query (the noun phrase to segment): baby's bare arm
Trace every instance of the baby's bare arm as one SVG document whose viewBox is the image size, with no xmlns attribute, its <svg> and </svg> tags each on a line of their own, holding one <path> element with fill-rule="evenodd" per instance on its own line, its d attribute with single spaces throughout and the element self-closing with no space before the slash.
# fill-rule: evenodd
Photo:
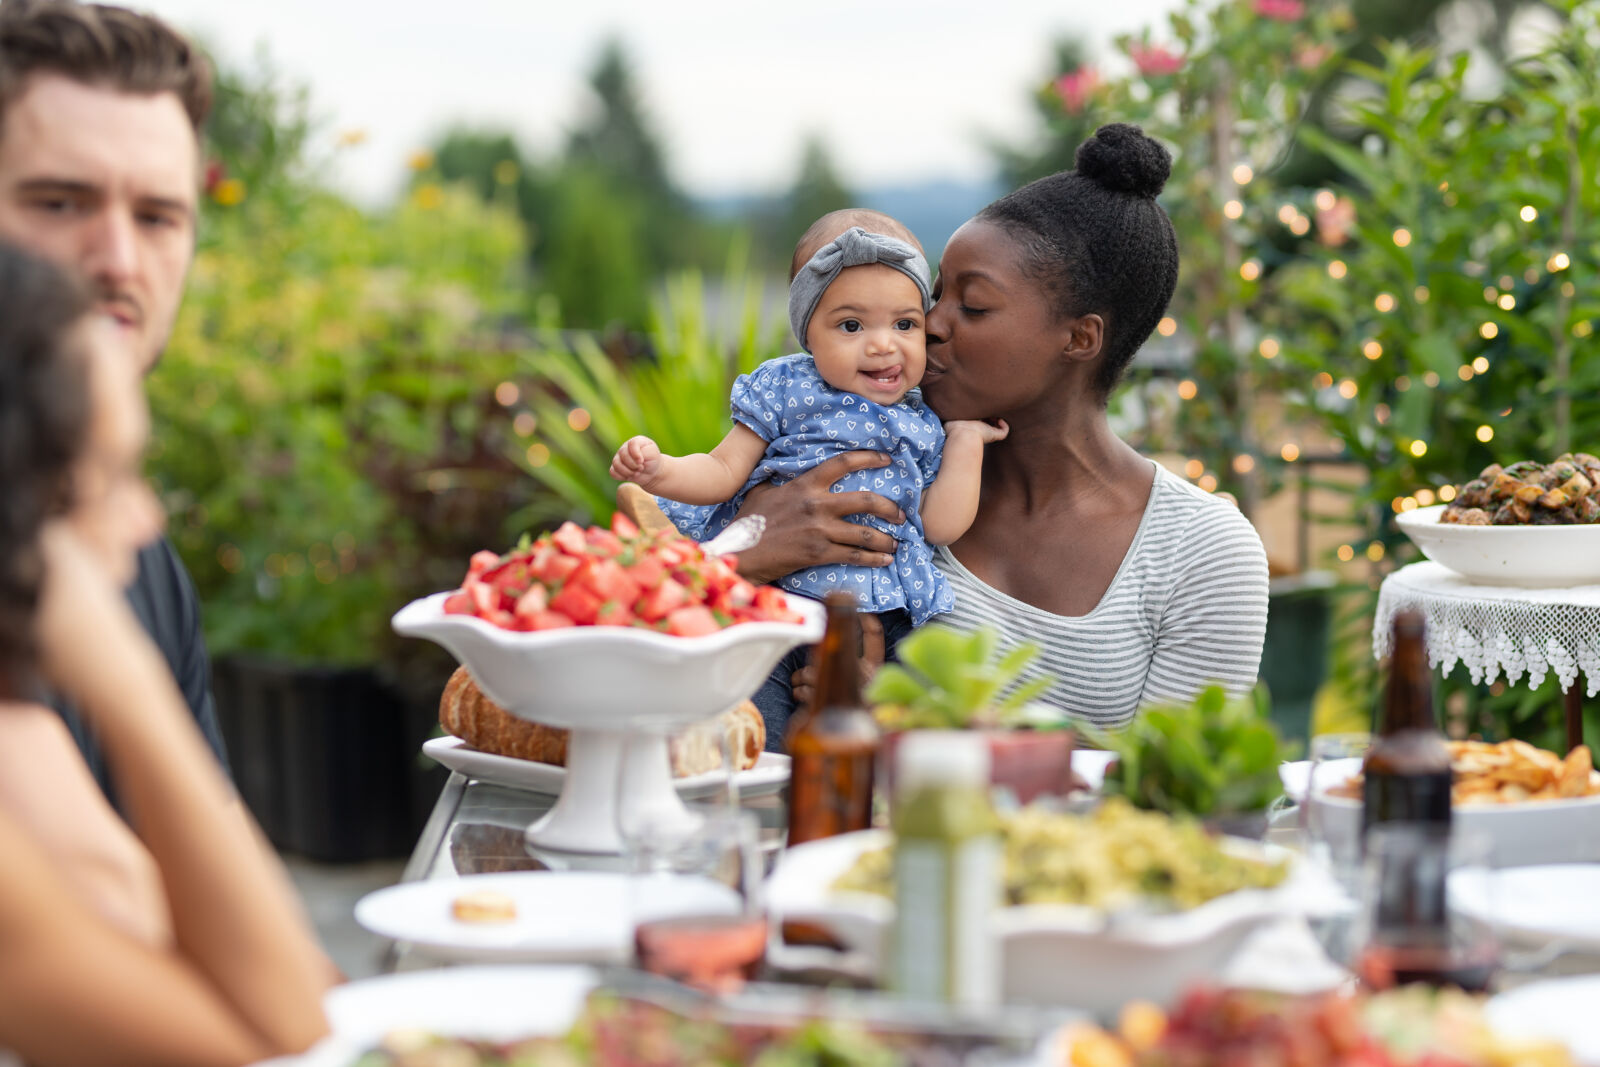
<svg viewBox="0 0 1600 1067">
<path fill-rule="evenodd" d="M 649 492 L 688 504 L 716 504 L 730 499 L 742 488 L 766 450 L 767 442 L 743 424 L 736 423 L 731 431 L 711 452 L 679 456 L 664 455 L 649 438 L 637 437 L 625 443 L 615 456 L 611 471 L 614 477 L 634 481 Z"/>
<path fill-rule="evenodd" d="M 939 473 L 923 496 L 922 513 L 924 536 L 929 545 L 946 545 L 958 540 L 972 524 L 978 508 L 984 444 L 1004 439 L 1009 430 L 1002 419 L 998 426 L 975 420 L 945 423 L 946 439 Z"/>
</svg>

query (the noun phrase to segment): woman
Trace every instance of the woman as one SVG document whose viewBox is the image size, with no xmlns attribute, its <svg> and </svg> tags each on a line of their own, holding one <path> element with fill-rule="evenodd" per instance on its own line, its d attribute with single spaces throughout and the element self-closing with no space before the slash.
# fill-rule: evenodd
<svg viewBox="0 0 1600 1067">
<path fill-rule="evenodd" d="M 308 1046 L 326 1031 L 319 1000 L 334 974 L 308 929 L 286 877 L 205 745 L 158 653 L 119 592 L 134 572 L 136 549 L 160 529 L 160 508 L 138 471 L 148 425 L 134 359 L 120 348 L 115 326 L 92 315 L 88 297 L 47 265 L 0 245 L 0 781 L 0 1044 L 31 1064 L 242 1064 Z M 102 741 L 137 838 L 107 805 L 61 721 L 36 699 L 45 684 L 75 699 Z"/>
<path fill-rule="evenodd" d="M 1267 566 L 1259 537 L 1236 508 L 1170 474 L 1116 437 L 1105 415 L 1110 394 L 1164 313 L 1177 281 L 1178 249 L 1171 222 L 1155 200 L 1171 170 L 1167 151 L 1135 127 L 1114 123 L 1078 148 L 1077 169 L 1041 179 L 991 204 L 956 232 L 945 247 L 928 324 L 927 402 L 944 419 L 1005 419 L 1010 437 L 986 449 L 979 515 L 967 534 L 935 555 L 957 595 L 953 625 L 997 625 L 1007 644 L 1034 641 L 1044 652 L 1034 666 L 1059 678 L 1044 700 L 1077 721 L 1113 729 L 1127 724 L 1146 703 L 1189 698 L 1212 679 L 1240 692 L 1255 682 L 1267 619 Z M 768 515 L 768 538 L 740 558 L 745 573 L 760 579 L 828 560 L 879 561 L 894 548 L 878 531 L 844 521 L 851 512 L 894 510 L 872 494 L 831 494 L 828 486 L 845 470 L 880 463 L 873 454 L 855 453 L 757 497 L 748 508 Z M 781 736 L 782 723 L 769 720 L 769 736 Z"/>
</svg>

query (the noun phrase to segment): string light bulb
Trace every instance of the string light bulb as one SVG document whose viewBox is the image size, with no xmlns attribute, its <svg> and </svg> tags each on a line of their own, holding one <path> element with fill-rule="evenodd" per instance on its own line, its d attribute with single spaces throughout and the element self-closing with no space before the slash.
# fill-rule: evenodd
<svg viewBox="0 0 1600 1067">
<path fill-rule="evenodd" d="M 1284 444 L 1280 450 L 1280 456 L 1286 462 L 1292 463 L 1297 461 L 1300 455 L 1300 450 L 1298 446 L 1292 442 Z"/>
<path fill-rule="evenodd" d="M 1495 435 L 1494 428 L 1486 424 L 1478 427 L 1475 432 L 1476 439 L 1480 442 L 1487 443 L 1492 440 Z"/>
<path fill-rule="evenodd" d="M 1392 294 L 1386 292 L 1382 292 L 1377 295 L 1374 300 L 1374 306 L 1377 311 L 1381 313 L 1387 313 L 1393 311 L 1396 305 L 1396 301 Z"/>
<path fill-rule="evenodd" d="M 1249 165 L 1241 163 L 1233 168 L 1232 176 L 1235 183 L 1242 186 L 1248 184 L 1253 180 L 1254 174 L 1252 169 Z"/>
<path fill-rule="evenodd" d="M 1481 355 L 1473 360 L 1471 364 L 1474 371 L 1479 374 L 1487 373 L 1490 367 L 1490 361 L 1485 357 Z"/>
<path fill-rule="evenodd" d="M 1524 205 L 1520 210 L 1519 215 L 1522 221 L 1529 224 L 1538 218 L 1538 211 L 1533 205 Z"/>
<path fill-rule="evenodd" d="M 1479 327 L 1479 332 L 1482 337 L 1487 340 L 1491 340 L 1497 337 L 1499 331 L 1497 324 L 1492 321 L 1486 321 Z"/>
<path fill-rule="evenodd" d="M 1342 279 L 1346 276 L 1348 268 L 1344 261 L 1336 259 L 1329 262 L 1327 268 L 1327 272 L 1331 278 L 1337 280 Z"/>
</svg>

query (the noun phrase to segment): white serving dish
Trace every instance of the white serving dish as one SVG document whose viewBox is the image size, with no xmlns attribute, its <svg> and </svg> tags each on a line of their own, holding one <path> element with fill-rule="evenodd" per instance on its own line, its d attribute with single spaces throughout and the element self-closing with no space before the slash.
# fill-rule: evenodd
<svg viewBox="0 0 1600 1067">
<path fill-rule="evenodd" d="M 1572 799 L 1522 802 L 1515 804 L 1463 804 L 1453 808 L 1454 825 L 1462 831 L 1483 835 L 1491 844 L 1491 862 L 1499 867 L 1600 861 L 1600 794 Z M 1319 773 L 1318 791 L 1312 802 L 1316 805 L 1316 816 L 1331 845 L 1341 849 L 1352 848 L 1360 832 L 1362 805 L 1360 799 L 1327 795 L 1328 788 L 1361 772 L 1360 758 L 1327 762 Z M 1283 764 L 1279 772 L 1287 794 L 1299 802 L 1304 798 L 1311 765 L 1306 760 Z"/>
<path fill-rule="evenodd" d="M 1503 937 L 1525 942 L 1558 943 L 1589 952 L 1600 952 L 1600 863 L 1571 863 L 1492 870 L 1472 869 L 1452 873 L 1449 887 L 1451 904 L 1465 915 L 1490 925 Z"/>
<path fill-rule="evenodd" d="M 1170 1004 L 1191 981 L 1217 975 L 1247 937 L 1267 923 L 1286 916 L 1335 914 L 1348 908 L 1347 897 L 1313 865 L 1294 863 L 1291 853 L 1255 842 L 1229 838 L 1229 848 L 1252 855 L 1288 858 L 1293 865 L 1285 883 L 1271 890 L 1240 890 L 1178 914 L 1109 914 L 1090 908 L 1058 906 L 1018 906 L 998 910 L 991 928 L 1000 942 L 1003 1000 L 1069 1007 L 1111 1013 L 1133 998 Z M 866 961 L 870 972 L 880 975 L 888 952 L 894 911 L 892 900 L 872 894 L 838 891 L 831 886 L 863 853 L 890 844 L 889 832 L 875 829 L 808 843 L 784 851 L 768 886 L 768 906 L 775 923 L 793 919 L 827 928 L 850 953 Z"/>
<path fill-rule="evenodd" d="M 457 736 L 443 736 L 429 739 L 422 746 L 423 753 L 446 767 L 478 780 L 548 795 L 559 795 L 567 778 L 565 767 L 478 751 Z M 780 791 L 789 781 L 790 759 L 786 754 L 762 752 L 753 767 L 737 772 L 735 779 L 741 797 L 763 796 Z M 696 775 L 672 778 L 673 787 L 685 800 L 713 796 L 724 786 L 726 776 L 719 770 Z"/>
<path fill-rule="evenodd" d="M 383 975 L 336 985 L 322 998 L 331 1033 L 305 1054 L 264 1061 L 256 1067 L 347 1067 L 391 1032 L 416 1029 L 443 1037 L 500 1041 L 566 1034 L 578 1019 L 591 992 L 599 985 L 599 972 L 584 966 L 501 965 L 452 967 Z"/>
<path fill-rule="evenodd" d="M 382 937 L 403 941 L 431 958 L 452 962 L 542 962 L 620 964 L 630 959 L 637 907 L 647 906 L 649 918 L 664 918 L 679 914 L 737 913 L 741 903 L 736 892 L 711 879 L 681 875 L 654 875 L 649 880 L 649 901 L 630 900 L 628 876 L 619 872 L 587 871 L 517 871 L 402 883 L 366 894 L 356 905 L 355 918 L 362 927 Z M 453 918 L 452 903 L 462 894 L 486 890 L 505 894 L 515 902 L 516 917 L 508 923 L 467 923 Z"/>
<path fill-rule="evenodd" d="M 1590 1067 L 1600 1067 L 1600 1029 L 1594 1025 L 1594 1009 L 1600 1002 L 1600 973 L 1549 979 L 1525 984 L 1491 998 L 1485 1006 L 1486 1019 L 1499 1037 L 1515 1040 L 1547 1040 L 1566 1045 L 1576 1063 Z"/>
<path fill-rule="evenodd" d="M 788 606 L 802 618 L 800 623 L 747 622 L 697 637 L 678 637 L 637 628 L 589 626 L 533 632 L 510 632 L 470 615 L 449 615 L 442 610 L 448 591 L 413 601 L 394 616 L 392 626 L 401 634 L 431 639 L 446 648 L 467 668 L 487 696 L 516 716 L 570 729 L 566 779 L 555 807 L 526 831 L 529 843 L 542 849 L 611 855 L 621 851 L 615 825 L 618 802 L 654 812 L 659 825 L 691 819 L 672 784 L 665 740 L 666 734 L 720 714 L 754 693 L 784 653 L 799 644 L 819 641 L 825 625 L 821 603 L 787 595 Z M 647 743 L 630 747 L 629 789 L 620 795 L 617 786 L 625 736 L 644 735 Z"/>
<path fill-rule="evenodd" d="M 1470 526 L 1438 522 L 1447 505 L 1437 505 L 1398 514 L 1396 523 L 1428 558 L 1479 584 L 1530 587 L 1567 587 L 1600 584 L 1600 524 L 1549 526 Z"/>
</svg>

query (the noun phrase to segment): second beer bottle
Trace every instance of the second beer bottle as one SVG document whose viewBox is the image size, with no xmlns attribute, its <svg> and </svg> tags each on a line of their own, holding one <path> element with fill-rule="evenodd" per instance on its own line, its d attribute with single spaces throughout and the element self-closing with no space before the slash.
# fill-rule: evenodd
<svg viewBox="0 0 1600 1067">
<path fill-rule="evenodd" d="M 855 598 L 838 592 L 826 597 L 827 627 L 816 652 L 817 676 L 813 702 L 793 717 L 785 737 L 791 760 L 788 844 L 793 845 L 870 827 L 872 819 L 873 776 L 881 738 L 875 719 L 862 700 L 859 661 L 860 632 Z"/>
<path fill-rule="evenodd" d="M 1427 659 L 1424 615 L 1415 609 L 1403 609 L 1394 615 L 1392 655 L 1379 728 L 1363 765 L 1363 833 L 1376 824 L 1392 822 L 1431 824 L 1448 833 L 1451 821 L 1452 766 L 1450 754 L 1435 718 L 1432 700 L 1432 678 Z"/>
</svg>

